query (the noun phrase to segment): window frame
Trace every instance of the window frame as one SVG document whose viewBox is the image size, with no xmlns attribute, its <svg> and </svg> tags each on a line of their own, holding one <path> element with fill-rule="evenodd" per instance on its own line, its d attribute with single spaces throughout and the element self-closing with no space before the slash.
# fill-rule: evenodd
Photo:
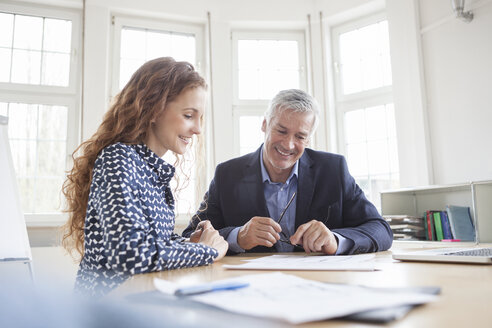
<svg viewBox="0 0 492 328">
<path fill-rule="evenodd" d="M 234 130 L 233 141 L 234 152 L 235 156 L 240 156 L 240 148 L 239 121 L 241 116 L 263 116 L 271 99 L 239 99 L 238 60 L 239 56 L 238 49 L 238 40 L 279 40 L 298 41 L 299 73 L 299 88 L 304 91 L 308 91 L 308 70 L 306 42 L 306 32 L 304 29 L 292 30 L 293 29 L 279 31 L 275 30 L 262 29 L 261 31 L 257 30 L 240 30 L 231 30 L 232 50 L 232 72 L 233 86 L 232 109 L 232 114 Z"/>
<path fill-rule="evenodd" d="M 347 155 L 346 135 L 344 117 L 347 112 L 392 103 L 394 105 L 393 89 L 392 84 L 371 89 L 344 95 L 342 91 L 343 89 L 342 85 L 341 72 L 339 68 L 340 58 L 340 35 L 387 19 L 384 12 L 378 13 L 346 22 L 332 28 L 330 36 L 331 37 L 332 57 L 334 89 L 335 102 L 336 121 L 338 137 L 338 148 L 342 154 Z M 371 179 L 374 175 L 368 174 L 367 178 Z M 401 169 L 398 174 L 400 180 L 401 178 Z"/>
<path fill-rule="evenodd" d="M 67 106 L 67 133 L 66 156 L 66 170 L 70 169 L 72 152 L 78 146 L 80 139 L 80 115 L 81 93 L 80 88 L 81 56 L 79 55 L 81 47 L 81 23 L 82 15 L 78 10 L 70 8 L 0 3 L 0 12 L 18 15 L 23 15 L 57 19 L 68 20 L 72 21 L 71 41 L 69 83 L 67 87 L 5 82 L 0 82 L 0 102 L 11 103 L 19 103 L 54 106 Z M 68 217 L 66 213 L 60 212 L 37 214 L 23 212 L 28 227 L 42 227 L 59 226 L 65 223 Z M 60 189 L 60 203 L 62 209 L 64 202 Z"/>
<path fill-rule="evenodd" d="M 113 62 L 111 66 L 111 77 L 109 81 L 110 98 L 114 97 L 119 92 L 120 64 L 121 40 L 121 32 L 122 28 L 126 27 L 138 29 L 143 29 L 167 32 L 171 32 L 189 34 L 194 34 L 196 42 L 195 55 L 196 61 L 195 68 L 202 76 L 206 77 L 205 52 L 204 25 L 196 23 L 180 23 L 170 20 L 162 21 L 149 18 L 145 18 L 134 16 L 121 15 L 116 13 L 112 15 L 112 32 L 113 36 L 112 40 L 111 55 Z"/>
<path fill-rule="evenodd" d="M 178 22 L 171 20 L 159 20 L 152 18 L 137 16 L 132 16 L 116 13 L 112 13 L 112 40 L 110 56 L 113 60 L 112 65 L 109 65 L 110 72 L 109 85 L 108 87 L 110 100 L 119 92 L 120 65 L 121 45 L 121 32 L 124 27 L 139 29 L 188 34 L 193 34 L 196 42 L 195 52 L 196 64 L 193 63 L 197 72 L 207 80 L 208 79 L 206 58 L 205 33 L 205 25 L 200 23 L 192 22 Z M 207 168 L 211 163 L 205 162 L 204 168 L 194 165 L 196 177 L 195 178 L 195 202 L 191 206 L 192 210 L 198 208 L 208 187 L 204 181 L 206 176 Z M 179 226 L 187 225 L 191 216 L 195 214 L 194 212 L 176 213 L 175 224 Z M 208 131 L 205 131 L 204 143 L 207 142 L 206 136 Z M 204 124 L 204 129 L 208 129 L 208 125 Z M 210 98 L 210 91 L 208 91 Z"/>
</svg>

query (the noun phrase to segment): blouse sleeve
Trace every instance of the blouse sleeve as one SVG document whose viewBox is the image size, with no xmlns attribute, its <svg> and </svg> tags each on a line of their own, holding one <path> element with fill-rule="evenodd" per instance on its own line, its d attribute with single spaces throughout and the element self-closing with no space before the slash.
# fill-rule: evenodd
<svg viewBox="0 0 492 328">
<path fill-rule="evenodd" d="M 205 265 L 211 263 L 218 255 L 218 250 L 205 245 L 185 242 L 180 239 L 173 238 L 174 234 L 170 233 L 170 238 L 166 240 L 156 238 L 142 210 L 142 204 L 139 196 L 135 177 L 131 166 L 122 165 L 121 159 L 118 166 L 112 165 L 113 161 L 103 162 L 99 177 L 95 176 L 94 181 L 98 179 L 98 203 L 96 207 L 103 234 L 98 237 L 103 239 L 104 254 L 107 260 L 107 266 L 116 271 L 134 274 Z M 98 174 L 95 169 L 94 174 Z"/>
</svg>

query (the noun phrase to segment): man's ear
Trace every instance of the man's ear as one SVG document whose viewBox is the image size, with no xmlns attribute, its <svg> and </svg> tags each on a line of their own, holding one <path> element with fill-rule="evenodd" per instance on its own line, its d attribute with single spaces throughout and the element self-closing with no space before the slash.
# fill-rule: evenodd
<svg viewBox="0 0 492 328">
<path fill-rule="evenodd" d="M 266 124 L 267 126 L 266 117 L 263 121 L 261 129 L 263 133 L 264 132 L 265 134 L 266 130 Z"/>
</svg>

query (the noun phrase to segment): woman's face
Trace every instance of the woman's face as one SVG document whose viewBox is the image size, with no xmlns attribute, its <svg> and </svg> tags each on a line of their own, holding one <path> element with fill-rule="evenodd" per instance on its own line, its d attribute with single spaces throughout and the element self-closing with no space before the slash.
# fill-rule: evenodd
<svg viewBox="0 0 492 328">
<path fill-rule="evenodd" d="M 182 155 L 191 141 L 193 135 L 202 133 L 200 123 L 204 112 L 206 99 L 206 91 L 201 87 L 184 89 L 173 101 L 168 102 L 163 112 L 153 122 L 147 137 L 147 146 L 159 156 L 161 157 L 169 150 Z"/>
</svg>

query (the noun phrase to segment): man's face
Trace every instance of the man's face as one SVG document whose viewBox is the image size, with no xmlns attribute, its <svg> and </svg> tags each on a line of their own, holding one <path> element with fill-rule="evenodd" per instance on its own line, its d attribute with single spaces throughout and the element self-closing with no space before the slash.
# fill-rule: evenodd
<svg viewBox="0 0 492 328">
<path fill-rule="evenodd" d="M 274 172 L 278 175 L 290 174 L 291 169 L 295 163 L 302 155 L 306 146 L 308 145 L 310 136 L 314 121 L 314 113 L 300 113 L 287 109 L 274 114 L 268 125 L 265 119 L 263 122 L 262 129 L 265 133 L 264 152 L 264 162 L 270 175 Z"/>
</svg>

